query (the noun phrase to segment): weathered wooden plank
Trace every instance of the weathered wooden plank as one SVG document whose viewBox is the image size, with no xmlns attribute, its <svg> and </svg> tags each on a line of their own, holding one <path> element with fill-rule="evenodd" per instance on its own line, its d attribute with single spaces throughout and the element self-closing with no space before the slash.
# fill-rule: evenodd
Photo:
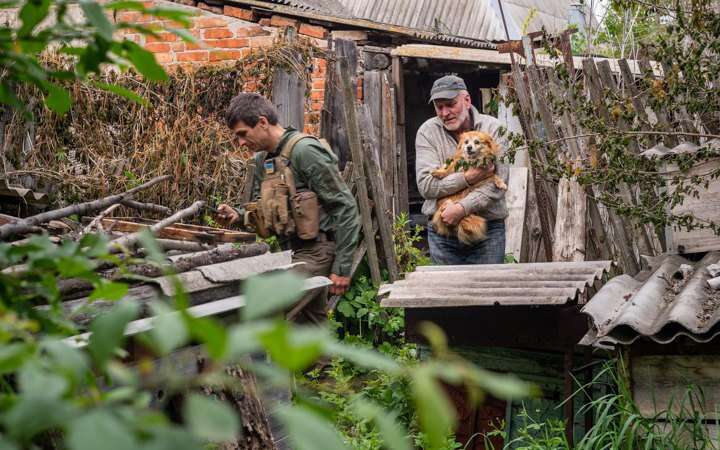
<svg viewBox="0 0 720 450">
<path fill-rule="evenodd" d="M 272 98 L 273 104 L 278 108 L 280 123 L 286 126 L 291 126 L 299 130 L 303 130 L 304 126 L 304 113 L 306 82 L 295 72 L 286 68 L 278 68 L 273 76 L 272 89 Z M 285 38 L 289 43 L 296 39 L 297 33 L 294 27 L 287 27 Z"/>
<path fill-rule="evenodd" d="M 381 86 L 382 71 L 370 70 L 363 73 L 363 103 L 367 106 L 370 116 L 371 121 L 370 125 L 372 129 L 374 142 L 381 142 L 382 106 L 382 84 Z"/>
<path fill-rule="evenodd" d="M 608 223 L 612 224 L 614 235 L 613 243 L 617 249 L 620 262 L 626 273 L 633 275 L 639 271 L 640 266 L 638 258 L 633 248 L 633 244 L 631 228 L 628 223 L 611 209 L 607 210 Z M 588 90 L 591 100 L 595 106 L 598 113 L 606 122 L 610 123 L 610 116 L 604 102 L 604 96 L 595 64 L 592 58 L 586 58 L 583 62 L 583 73 L 587 90 Z"/>
<path fill-rule="evenodd" d="M 641 414 L 647 418 L 652 418 L 658 413 L 668 409 L 689 419 L 691 408 L 690 400 L 686 396 L 689 387 L 696 388 L 692 400 L 704 413 L 707 420 L 715 420 L 719 418 L 718 413 L 720 409 L 720 355 L 654 355 L 631 357 L 631 366 L 633 398 Z"/>
<path fill-rule="evenodd" d="M 408 172 L 405 127 L 406 127 L 404 78 L 402 60 L 397 56 L 393 56 L 392 61 L 392 68 L 393 82 L 395 90 L 397 116 L 396 117 L 397 160 L 398 198 L 399 212 L 409 212 Z"/>
<path fill-rule="evenodd" d="M 559 181 L 558 213 L 555 225 L 555 233 L 553 261 L 584 261 L 586 252 L 586 227 L 585 223 L 586 215 L 586 198 L 584 190 L 576 180 L 563 177 Z"/>
<path fill-rule="evenodd" d="M 340 85 L 343 96 L 343 108 L 346 128 L 352 159 L 355 163 L 353 169 L 356 181 L 357 197 L 361 215 L 363 231 L 367 244 L 367 254 L 373 283 L 379 285 L 382 281 L 379 264 L 372 223 L 372 214 L 368 198 L 365 170 L 363 162 L 363 150 L 358 119 L 356 111 L 355 91 L 349 64 L 345 58 L 341 58 L 336 62 Z"/>
<path fill-rule="evenodd" d="M 657 124 L 662 131 L 670 131 L 670 125 L 667 113 L 662 110 L 655 110 L 650 107 L 646 99 L 646 108 L 654 113 L 654 115 L 657 121 Z M 655 73 L 648 59 L 642 57 L 639 61 L 639 66 L 643 75 L 646 80 L 655 80 Z M 673 147 L 678 144 L 678 140 L 676 136 L 669 135 L 662 138 L 662 141 L 669 147 Z"/>
<path fill-rule="evenodd" d="M 537 201 L 537 209 L 540 220 L 540 225 L 542 238 L 540 242 L 542 242 L 545 253 L 546 260 L 552 261 L 552 246 L 555 215 L 556 210 L 553 206 L 553 202 L 557 199 L 552 199 L 546 182 L 541 181 L 533 169 L 532 178 L 534 185 L 531 193 L 535 194 Z M 513 87 L 517 96 L 520 105 L 519 114 L 520 121 L 525 135 L 528 139 L 536 139 L 542 135 L 534 119 L 534 110 L 531 98 L 526 86 L 523 75 L 518 65 L 514 65 L 512 72 Z"/>
<path fill-rule="evenodd" d="M 253 189 L 255 178 L 255 174 L 256 168 L 254 160 L 249 160 L 246 166 L 246 171 L 243 179 L 242 188 L 240 199 L 241 206 L 242 205 L 252 201 Z"/>
<path fill-rule="evenodd" d="M 250 242 L 255 240 L 255 234 L 245 232 L 226 230 L 216 230 L 212 231 L 206 227 L 200 227 L 189 224 L 173 224 L 173 225 L 162 229 L 157 233 L 157 237 L 167 239 L 173 239 L 191 241 L 206 243 L 231 242 Z M 156 222 L 141 223 L 113 218 L 106 218 L 101 221 L 103 228 L 115 231 L 130 233 L 139 231 L 150 226 Z"/>
<path fill-rule="evenodd" d="M 393 282 L 399 278 L 392 233 L 391 211 L 387 204 L 386 191 L 383 178 L 380 173 L 380 169 L 377 157 L 377 144 L 372 138 L 372 134 L 368 132 L 363 134 L 365 168 L 373 196 L 375 215 L 378 224 L 385 263 L 390 281 Z M 369 130 L 371 119 L 366 104 L 359 108 L 358 115 L 359 123 L 362 130 Z"/>
<path fill-rule="evenodd" d="M 527 261 L 527 244 L 523 249 L 523 242 L 526 241 L 526 222 L 529 170 L 527 167 L 511 167 L 509 176 L 508 189 L 506 195 L 506 201 L 508 212 L 508 216 L 505 220 L 506 226 L 506 239 L 505 254 L 512 254 L 517 262 Z"/>
<path fill-rule="evenodd" d="M 380 164 L 385 186 L 387 190 L 388 206 L 391 210 L 393 219 L 397 212 L 397 194 L 396 183 L 397 163 L 396 150 L 395 103 L 393 92 L 387 71 L 383 71 L 382 78 L 382 89 L 381 106 L 382 114 L 380 156 Z"/>
</svg>

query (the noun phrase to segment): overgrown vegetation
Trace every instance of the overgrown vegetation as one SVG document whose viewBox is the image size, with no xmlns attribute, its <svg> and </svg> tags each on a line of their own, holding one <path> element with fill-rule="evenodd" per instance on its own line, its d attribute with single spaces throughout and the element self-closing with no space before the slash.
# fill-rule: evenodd
<svg viewBox="0 0 720 450">
<path fill-rule="evenodd" d="M 63 82 L 74 101 L 67 114 L 59 115 L 37 102 L 38 90 L 26 87 L 20 89 L 20 98 L 33 108 L 34 118 L 30 118 L 18 111 L 8 111 L 3 120 L 5 124 L 4 159 L 6 178 L 10 184 L 51 192 L 55 204 L 62 205 L 118 192 L 160 174 L 172 174 L 173 182 L 147 191 L 145 200 L 177 209 L 186 205 L 189 199 L 204 199 L 237 204 L 242 193 L 241 183 L 249 154 L 235 143 L 224 122 L 223 112 L 231 97 L 247 88 L 269 95 L 274 74 L 280 69 L 294 70 L 308 81 L 314 59 L 323 54 L 306 40 L 299 39 L 290 43 L 280 40 L 270 47 L 259 49 L 231 66 L 206 66 L 193 70 L 176 70 L 169 74 L 167 83 L 146 82 L 133 72 L 106 72 L 93 78 L 95 83 Z M 96 87 L 98 81 L 123 88 L 142 102 L 134 101 Z M 70 67 L 72 61 L 48 54 L 48 66 L 59 68 Z"/>
</svg>

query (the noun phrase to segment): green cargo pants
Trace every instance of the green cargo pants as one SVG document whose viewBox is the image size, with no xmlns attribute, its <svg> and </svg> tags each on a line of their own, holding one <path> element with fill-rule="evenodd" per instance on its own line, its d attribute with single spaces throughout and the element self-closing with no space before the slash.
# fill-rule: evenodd
<svg viewBox="0 0 720 450">
<path fill-rule="evenodd" d="M 303 241 L 296 240 L 290 245 L 293 251 L 292 258 L 293 263 L 299 262 L 306 263 L 293 270 L 297 273 L 305 277 L 322 276 L 329 277 L 335 257 L 335 242 L 331 240 Z M 301 299 L 299 303 L 312 298 L 307 305 L 292 319 L 297 323 L 306 323 L 323 324 L 327 319 L 327 309 L 328 291 L 326 287 L 319 292 L 308 293 Z"/>
</svg>

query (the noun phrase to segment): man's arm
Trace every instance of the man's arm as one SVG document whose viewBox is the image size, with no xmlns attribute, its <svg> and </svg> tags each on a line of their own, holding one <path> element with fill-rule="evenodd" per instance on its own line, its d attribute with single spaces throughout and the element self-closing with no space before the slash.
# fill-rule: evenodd
<svg viewBox="0 0 720 450">
<path fill-rule="evenodd" d="M 246 216 L 246 210 L 242 207 L 236 207 L 223 203 L 218 206 L 218 212 L 217 217 L 220 222 L 229 226 L 236 223 L 243 227 L 248 225 L 245 220 Z M 252 191 L 250 199 L 254 202 L 258 200 L 260 196 L 260 170 L 262 170 L 262 164 L 265 158 L 265 152 L 259 152 L 254 155 L 254 171 L 253 175 Z M 248 168 L 253 167 L 248 165 Z"/>
<path fill-rule="evenodd" d="M 358 242 L 360 230 L 360 222 L 358 208 L 354 198 L 348 187 L 342 179 L 337 166 L 337 161 L 327 152 L 323 149 L 318 148 L 319 144 L 306 146 L 302 152 L 293 153 L 293 159 L 298 158 L 296 166 L 306 179 L 311 190 L 317 194 L 321 205 L 330 218 L 335 228 L 336 250 L 336 256 L 331 270 L 332 274 L 345 278 L 351 276 L 352 256 Z"/>
<path fill-rule="evenodd" d="M 432 176 L 432 171 L 446 164 L 441 151 L 438 147 L 439 143 L 432 143 L 421 128 L 416 137 L 416 177 L 419 192 L 424 199 L 433 199 L 442 198 L 453 194 L 469 186 L 468 185 L 462 173 L 453 173 L 444 178 L 439 179 Z"/>
</svg>

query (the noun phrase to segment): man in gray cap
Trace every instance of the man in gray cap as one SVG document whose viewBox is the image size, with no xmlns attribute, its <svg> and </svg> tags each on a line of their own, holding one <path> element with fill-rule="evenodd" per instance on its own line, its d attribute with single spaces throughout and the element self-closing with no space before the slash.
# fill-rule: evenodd
<svg viewBox="0 0 720 450">
<path fill-rule="evenodd" d="M 471 104 L 471 98 L 463 79 L 452 74 L 436 80 L 432 87 L 430 101 L 434 105 L 436 116 L 426 121 L 419 129 L 416 136 L 416 176 L 419 192 L 425 200 L 421 211 L 431 219 L 437 208 L 436 201 L 460 191 L 496 173 L 507 183 L 508 179 L 508 167 L 500 162 L 488 167 L 470 168 L 463 172 L 454 173 L 440 180 L 432 176 L 432 171 L 444 165 L 446 160 L 454 156 L 460 134 L 472 130 L 482 131 L 493 136 L 504 152 L 508 142 L 498 133 L 502 124 L 494 117 L 482 114 Z M 486 183 L 472 191 L 468 196 L 446 208 L 442 216 L 443 221 L 450 225 L 455 225 L 468 214 L 478 214 L 487 220 L 487 239 L 473 245 L 467 245 L 452 237 L 446 237 L 436 234 L 428 221 L 428 239 L 431 258 L 434 264 L 449 265 L 503 263 L 505 251 L 505 227 L 504 220 L 507 215 L 504 190 L 498 189 L 494 183 Z"/>
</svg>

